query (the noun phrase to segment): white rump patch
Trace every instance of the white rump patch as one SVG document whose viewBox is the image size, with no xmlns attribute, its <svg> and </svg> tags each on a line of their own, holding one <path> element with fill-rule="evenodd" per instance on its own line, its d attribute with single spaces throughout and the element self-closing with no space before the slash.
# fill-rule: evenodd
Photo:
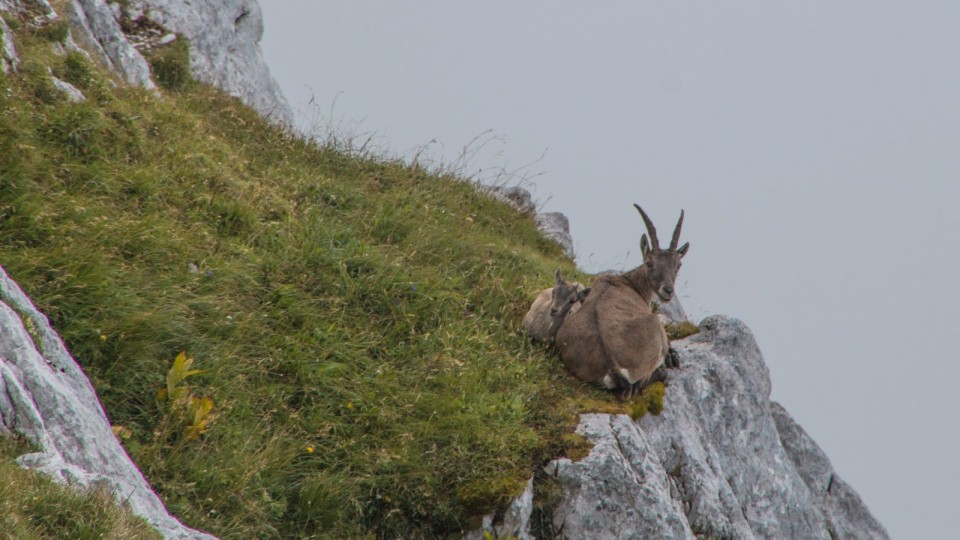
<svg viewBox="0 0 960 540">
<path fill-rule="evenodd" d="M 630 372 L 626 369 L 621 368 L 619 371 L 620 375 L 627 381 L 631 384 L 635 383 L 637 381 L 631 380 Z"/>
<path fill-rule="evenodd" d="M 608 373 L 607 375 L 605 375 L 602 382 L 607 389 L 611 389 L 615 388 L 615 384 L 612 378 Z"/>
</svg>

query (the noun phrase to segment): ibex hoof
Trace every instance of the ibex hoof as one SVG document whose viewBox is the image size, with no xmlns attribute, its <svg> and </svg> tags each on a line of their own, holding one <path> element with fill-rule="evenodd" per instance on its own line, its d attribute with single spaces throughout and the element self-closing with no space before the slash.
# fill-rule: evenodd
<svg viewBox="0 0 960 540">
<path fill-rule="evenodd" d="M 668 351 L 667 355 L 665 359 L 665 363 L 667 367 L 675 369 L 680 367 L 679 355 L 676 350 L 671 347 Z"/>
</svg>

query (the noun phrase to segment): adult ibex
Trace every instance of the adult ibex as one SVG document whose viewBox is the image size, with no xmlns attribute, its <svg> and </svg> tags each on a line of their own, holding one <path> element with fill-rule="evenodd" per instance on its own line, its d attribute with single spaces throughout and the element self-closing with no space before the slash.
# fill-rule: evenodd
<svg viewBox="0 0 960 540">
<path fill-rule="evenodd" d="M 543 289 L 539 294 L 523 319 L 522 326 L 531 338 L 537 341 L 550 343 L 554 341 L 558 328 L 566 317 L 580 308 L 582 302 L 590 292 L 590 288 L 584 288 L 580 283 L 564 281 L 559 268 L 554 273 L 555 283 L 553 288 Z"/>
<path fill-rule="evenodd" d="M 641 390 L 651 379 L 656 369 L 666 361 L 668 367 L 678 367 L 679 363 L 675 352 L 670 349 L 668 338 L 658 317 L 653 313 L 650 302 L 656 297 L 664 303 L 670 301 L 674 293 L 674 282 L 689 244 L 677 248 L 683 219 L 682 210 L 668 249 L 660 249 L 655 227 L 644 211 L 635 204 L 645 223 L 652 245 L 648 244 L 647 235 L 641 237 L 642 265 L 623 274 L 603 276 L 596 280 L 589 295 L 579 310 L 565 319 L 556 336 L 556 342 L 562 361 L 569 371 L 582 380 L 619 391 L 623 399 L 628 399 Z"/>
</svg>

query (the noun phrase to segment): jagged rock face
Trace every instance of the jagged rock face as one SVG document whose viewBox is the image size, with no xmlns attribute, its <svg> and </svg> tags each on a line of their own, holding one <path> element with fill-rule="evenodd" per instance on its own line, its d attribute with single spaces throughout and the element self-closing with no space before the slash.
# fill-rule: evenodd
<svg viewBox="0 0 960 540">
<path fill-rule="evenodd" d="M 122 3 L 103 0 L 68 0 L 65 10 L 71 25 L 71 35 L 66 47 L 82 50 L 110 69 L 128 84 L 156 90 L 150 68 L 144 54 L 148 49 L 168 45 L 173 42 L 178 34 L 190 40 L 191 71 L 196 78 L 236 96 L 268 119 L 287 126 L 293 125 L 293 113 L 279 86 L 270 74 L 259 45 L 263 32 L 263 21 L 259 6 L 255 0 L 225 0 L 218 2 L 192 2 L 188 0 L 132 0 Z M 59 16 L 45 0 L 0 0 L 0 10 L 14 12 L 39 11 L 52 21 Z M 5 73 L 16 66 L 16 53 L 9 29 L 0 20 L 0 67 Z"/>
<path fill-rule="evenodd" d="M 750 330 L 738 320 L 716 315 L 701 322 L 701 333 L 673 343 L 680 355 L 682 368 L 670 371 L 663 412 L 658 416 L 648 415 L 635 422 L 625 415 L 583 414 L 577 431 L 595 444 L 588 456 L 577 462 L 561 458 L 550 463 L 546 470 L 562 485 L 563 495 L 552 516 L 553 530 L 566 538 L 647 538 L 670 539 L 717 538 L 796 538 L 811 539 L 858 538 L 884 539 L 889 537 L 853 490 L 837 476 L 825 455 L 779 404 L 769 402 L 770 382 L 768 370 Z M 491 522 L 487 530 L 499 530 Z M 511 534 L 530 533 L 511 529 Z"/>
<path fill-rule="evenodd" d="M 716 315 L 701 322 L 701 333 L 674 343 L 681 356 L 682 369 L 671 371 L 662 415 L 647 415 L 635 424 L 622 417 L 602 421 L 597 415 L 585 415 L 578 430 L 598 444 L 592 453 L 578 464 L 560 459 L 551 466 L 566 489 L 564 500 L 554 513 L 554 524 L 570 537 L 615 538 L 630 537 L 619 533 L 639 521 L 655 527 L 640 535 L 661 538 L 691 538 L 698 536 L 725 538 L 836 538 L 855 530 L 858 538 L 887 538 L 886 533 L 852 491 L 840 485 L 827 459 L 778 404 L 770 404 L 770 376 L 752 334 L 741 321 Z M 590 507 L 585 492 L 600 497 L 604 504 Z M 636 492 L 650 492 L 652 501 L 636 499 Z M 595 474 L 601 463 L 608 469 L 602 477 Z M 836 488 L 826 489 L 828 478 L 834 478 Z M 633 498 L 617 496 L 619 492 L 635 494 Z M 596 523 L 604 523 L 606 528 L 597 532 Z"/>
<path fill-rule="evenodd" d="M 143 17 L 171 32 L 181 35 L 190 41 L 191 70 L 198 79 L 238 97 L 265 117 L 288 125 L 292 124 L 293 113 L 278 84 L 270 74 L 259 45 L 264 29 L 261 10 L 256 0 L 222 0 L 215 2 L 198 2 L 187 0 L 130 0 L 120 14 L 135 20 Z"/>
<path fill-rule="evenodd" d="M 125 36 L 115 15 L 109 4 L 103 0 L 70 0 L 67 9 L 71 24 L 71 37 L 84 50 L 93 55 L 102 63 L 108 66 L 129 84 L 155 90 L 148 63 Z"/>
<path fill-rule="evenodd" d="M 877 539 L 888 538 L 884 528 L 869 512 L 857 493 L 833 471 L 830 461 L 813 439 L 800 427 L 780 404 L 771 402 L 771 411 L 784 447 L 793 464 L 807 486 L 827 521 L 828 530 L 832 533 L 834 538 L 864 538 Z"/>
<path fill-rule="evenodd" d="M 127 503 L 134 513 L 144 518 L 167 538 L 184 539 L 211 539 L 215 537 L 187 528 L 170 515 L 116 439 L 91 384 L 43 316 L 0 267 L 0 429 L 0 436 L 14 432 L 26 437 L 39 448 L 40 452 L 22 456 L 17 460 L 22 466 L 48 474 L 60 482 L 81 486 L 94 486 L 107 489 L 119 500 Z"/>
</svg>

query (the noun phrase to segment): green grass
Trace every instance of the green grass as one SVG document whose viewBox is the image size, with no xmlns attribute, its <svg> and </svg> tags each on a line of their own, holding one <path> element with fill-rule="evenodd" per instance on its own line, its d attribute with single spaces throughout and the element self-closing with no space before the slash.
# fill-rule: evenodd
<svg viewBox="0 0 960 540">
<path fill-rule="evenodd" d="M 678 322 L 672 322 L 665 325 L 665 329 L 670 340 L 677 340 L 682 339 L 700 332 L 699 327 L 694 323 L 688 320 L 677 323 Z"/>
<path fill-rule="evenodd" d="M 13 461 L 19 455 L 32 451 L 28 445 L 12 437 L 0 437 L 0 529 L 2 538 L 15 538 L 24 540 L 50 538 L 68 538 L 80 540 L 109 539 L 123 540 L 130 539 L 159 539 L 160 535 L 143 521 L 122 508 L 108 495 L 95 491 L 85 492 L 57 484 L 47 477 L 23 469 Z"/>
<path fill-rule="evenodd" d="M 570 434 L 581 409 L 629 413 L 629 407 L 567 375 L 555 357 L 525 340 L 518 325 L 536 291 L 551 284 L 555 267 L 583 280 L 557 246 L 539 235 L 531 219 L 478 192 L 470 182 L 380 156 L 353 156 L 332 142 L 317 145 L 270 126 L 239 102 L 201 85 L 174 86 L 161 99 L 139 89 L 111 88 L 107 77 L 76 55 L 55 56 L 46 38 L 20 30 L 17 46 L 27 68 L 1 81 L 0 94 L 0 262 L 47 315 L 95 385 L 113 423 L 128 430 L 123 443 L 172 511 L 190 525 L 227 538 L 350 537 L 414 538 L 455 535 L 520 492 L 526 480 L 548 460 L 564 454 L 583 455 L 584 444 Z M 189 417 L 157 396 L 179 351 L 185 351 L 202 373 L 186 379 L 189 395 L 214 401 L 206 432 L 197 438 L 186 436 Z M 86 92 L 88 102 L 72 104 L 50 91 L 46 65 Z"/>
</svg>

